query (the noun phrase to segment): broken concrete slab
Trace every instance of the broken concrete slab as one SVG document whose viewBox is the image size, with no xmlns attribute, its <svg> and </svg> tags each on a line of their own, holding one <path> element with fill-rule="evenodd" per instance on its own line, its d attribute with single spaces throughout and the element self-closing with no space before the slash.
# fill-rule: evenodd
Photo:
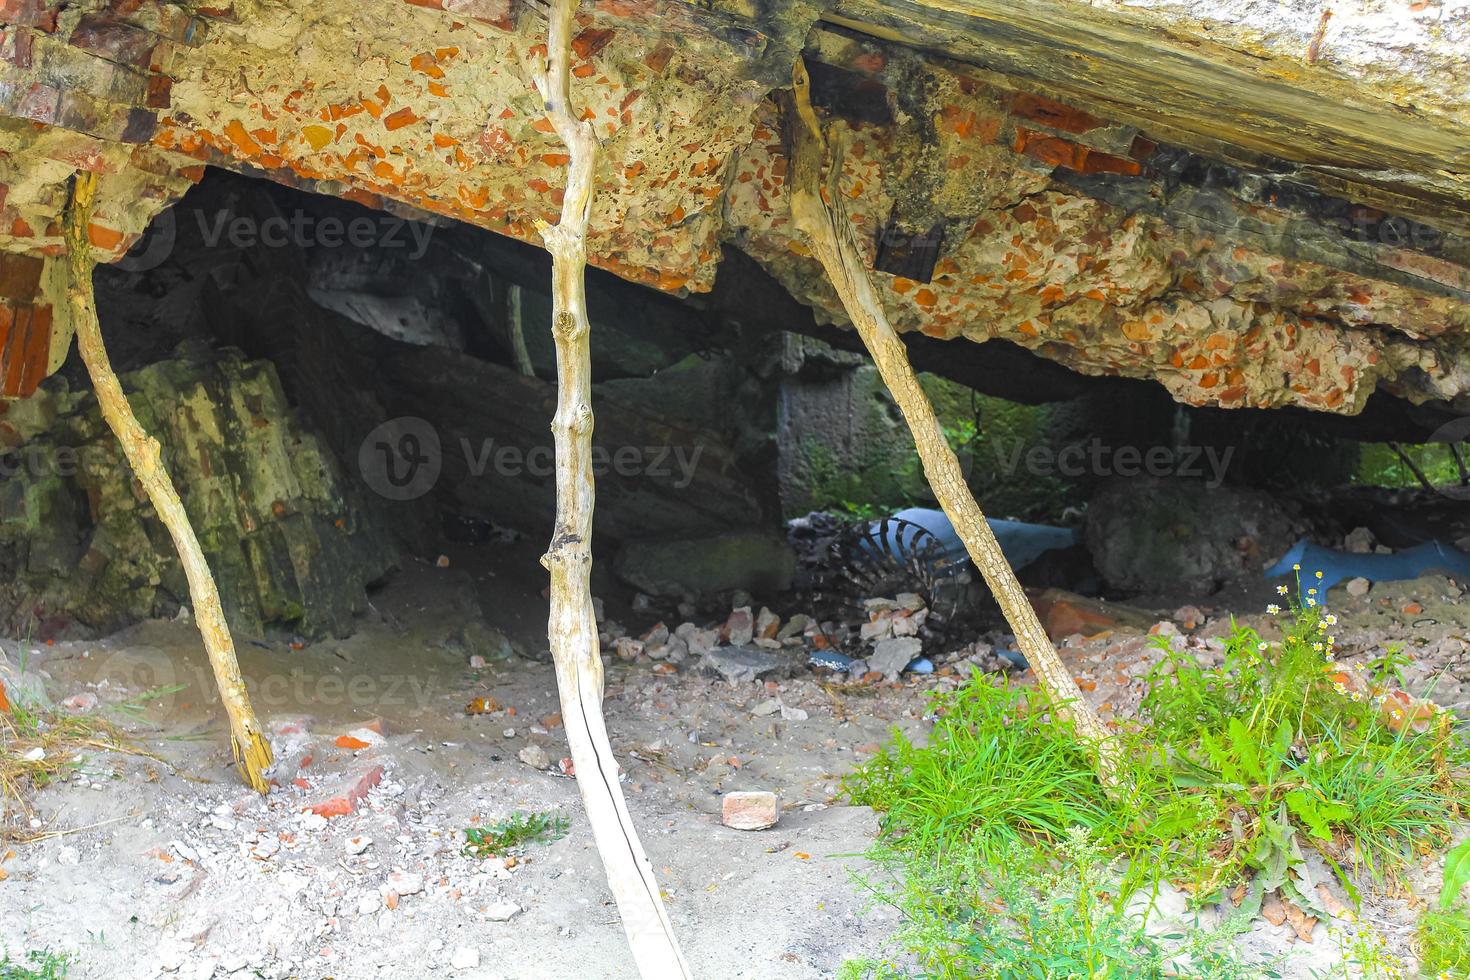
<svg viewBox="0 0 1470 980">
<path fill-rule="evenodd" d="M 897 676 L 922 654 L 923 646 L 922 641 L 915 637 L 894 637 L 879 641 L 867 659 L 870 669 L 886 676 Z"/>
<path fill-rule="evenodd" d="M 767 675 L 786 675 L 798 665 L 797 660 L 789 656 L 750 646 L 717 647 L 705 654 L 696 666 L 702 670 L 719 675 L 733 684 L 756 680 Z"/>
</svg>

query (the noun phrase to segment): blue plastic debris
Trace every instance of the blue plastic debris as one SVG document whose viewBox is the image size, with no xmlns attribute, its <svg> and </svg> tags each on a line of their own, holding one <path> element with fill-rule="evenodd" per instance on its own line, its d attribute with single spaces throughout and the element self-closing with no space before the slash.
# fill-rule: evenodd
<svg viewBox="0 0 1470 980">
<path fill-rule="evenodd" d="M 851 667 L 855 660 L 842 654 L 827 650 L 811 652 L 809 659 L 809 664 L 814 667 L 821 667 L 840 672 L 849 672 Z M 935 667 L 932 661 L 924 657 L 917 657 L 908 664 L 904 669 L 917 674 L 930 674 L 934 672 Z"/>
<path fill-rule="evenodd" d="M 821 650 L 810 653 L 809 664 L 814 667 L 823 667 L 842 672 L 848 672 L 855 659 L 829 650 Z"/>
<path fill-rule="evenodd" d="M 907 539 L 917 535 L 912 526 L 922 528 L 935 538 L 949 574 L 954 574 L 968 564 L 968 553 L 947 515 L 941 510 L 925 508 L 908 508 L 893 515 L 894 520 L 902 523 L 885 525 L 875 521 L 870 527 L 872 534 L 882 534 L 891 548 L 900 552 L 908 551 L 913 542 Z M 986 519 L 1000 544 L 1005 557 L 1014 570 L 1024 568 L 1046 551 L 1070 547 L 1078 543 L 1078 533 L 1075 529 L 1063 528 L 998 519 Z"/>
<path fill-rule="evenodd" d="M 1014 665 L 1021 670 L 1029 669 L 1029 663 L 1025 657 L 1018 650 L 1011 647 L 996 646 L 993 651 L 996 655 L 1004 659 Z M 1014 637 L 1011 637 L 1009 642 L 1014 643 Z"/>
<path fill-rule="evenodd" d="M 1294 575 L 1294 565 L 1300 566 L 1303 583 L 1309 588 L 1317 587 L 1325 605 L 1326 591 L 1343 580 L 1360 577 L 1376 582 L 1410 580 L 1432 572 L 1440 572 L 1470 579 L 1470 554 L 1453 546 L 1434 540 L 1391 554 L 1371 554 L 1349 553 L 1323 547 L 1302 539 L 1283 558 L 1265 572 L 1265 579 Z M 1314 573 L 1321 571 L 1322 576 L 1319 581 Z"/>
</svg>

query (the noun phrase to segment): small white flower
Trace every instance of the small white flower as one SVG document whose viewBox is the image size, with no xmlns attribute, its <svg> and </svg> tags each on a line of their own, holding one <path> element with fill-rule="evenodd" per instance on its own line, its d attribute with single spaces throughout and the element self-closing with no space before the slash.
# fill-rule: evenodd
<svg viewBox="0 0 1470 980">
<path fill-rule="evenodd" d="M 1277 594 L 1282 595 L 1287 595 L 1289 591 L 1288 587 L 1284 585 L 1280 585 L 1276 587 Z"/>
<path fill-rule="evenodd" d="M 1321 579 L 1324 577 L 1324 573 L 1319 570 L 1314 573 L 1317 579 Z"/>
<path fill-rule="evenodd" d="M 1325 646 L 1320 642 L 1318 642 L 1313 644 L 1314 651 L 1318 652 L 1322 652 Z"/>
<path fill-rule="evenodd" d="M 1266 652 L 1269 648 L 1269 644 L 1263 641 L 1258 644 L 1258 649 L 1262 652 Z"/>
<path fill-rule="evenodd" d="M 1272 603 L 1265 608 L 1269 615 L 1277 615 L 1281 610 L 1279 605 Z"/>
<path fill-rule="evenodd" d="M 1327 645 L 1331 646 L 1335 644 L 1335 636 L 1329 634 L 1326 638 Z"/>
<path fill-rule="evenodd" d="M 1300 571 L 1302 566 L 1298 563 L 1296 563 L 1292 566 L 1294 571 Z"/>
<path fill-rule="evenodd" d="M 1337 617 L 1333 614 L 1325 614 L 1324 621 L 1330 625 L 1335 625 L 1337 622 Z"/>
<path fill-rule="evenodd" d="M 1316 606 L 1317 603 L 1315 599 L 1310 597 L 1306 599 L 1306 604 L 1309 606 Z"/>
<path fill-rule="evenodd" d="M 1312 588 L 1307 591 L 1307 595 L 1316 595 L 1318 590 L 1316 588 Z"/>
</svg>

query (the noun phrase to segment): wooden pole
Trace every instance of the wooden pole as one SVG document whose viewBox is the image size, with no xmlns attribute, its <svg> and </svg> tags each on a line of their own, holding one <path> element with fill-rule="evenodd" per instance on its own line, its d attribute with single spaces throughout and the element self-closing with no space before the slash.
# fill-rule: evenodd
<svg viewBox="0 0 1470 980">
<path fill-rule="evenodd" d="M 591 594 L 591 538 L 595 491 L 591 460 L 593 424 L 589 324 L 585 302 L 586 232 L 590 216 L 594 174 L 599 148 L 591 124 L 576 117 L 570 103 L 570 49 L 576 0 L 556 0 L 551 6 L 547 64 L 535 80 L 549 120 L 568 151 L 567 180 L 559 224 L 537 223 L 553 262 L 553 332 L 557 364 L 558 404 L 552 424 L 556 456 L 556 515 L 552 540 L 542 563 L 550 572 L 549 640 L 554 660 L 564 723 L 579 789 L 637 967 L 646 980 L 690 977 L 661 898 L 659 888 L 626 806 L 602 711 L 603 671 Z"/>
<path fill-rule="evenodd" d="M 793 90 L 783 119 L 791 152 L 789 176 L 790 201 L 795 226 L 808 240 L 813 254 L 819 259 L 909 427 L 930 486 L 1016 635 L 1018 646 L 1064 717 L 1070 718 L 1080 738 L 1096 752 L 1099 774 L 1111 785 L 1116 771 L 1117 742 L 1065 668 L 1017 579 L 966 482 L 959 461 L 946 440 L 932 406 L 909 361 L 905 345 L 893 329 L 870 278 L 850 221 L 834 186 L 822 187 L 821 178 L 825 141 L 810 99 L 808 75 L 800 58 L 793 68 Z M 831 166 L 834 184 L 839 167 Z"/>
<path fill-rule="evenodd" d="M 535 377 L 535 371 L 525 341 L 523 322 L 521 286 L 514 283 L 507 283 L 505 287 L 505 305 L 507 338 L 517 370 L 522 376 Z"/>
<path fill-rule="evenodd" d="M 269 789 L 263 773 L 272 765 L 272 752 L 251 706 L 238 664 L 231 635 L 221 607 L 218 589 L 178 493 L 162 463 L 159 443 L 145 432 L 133 413 L 104 348 L 93 290 L 93 273 L 95 266 L 88 231 L 97 185 L 95 173 L 77 172 L 65 221 L 70 277 L 68 296 L 80 355 L 91 379 L 103 418 L 118 439 L 133 472 L 171 536 L 188 581 L 195 620 L 212 667 L 231 730 L 231 744 L 237 766 L 245 782 L 264 795 Z"/>
</svg>

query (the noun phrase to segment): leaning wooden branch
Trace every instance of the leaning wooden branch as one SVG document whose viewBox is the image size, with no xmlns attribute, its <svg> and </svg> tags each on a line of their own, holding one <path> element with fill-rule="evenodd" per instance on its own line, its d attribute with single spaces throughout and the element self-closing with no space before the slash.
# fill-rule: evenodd
<svg viewBox="0 0 1470 980">
<path fill-rule="evenodd" d="M 556 0 L 551 10 L 546 69 L 536 80 L 548 117 L 568 151 L 567 181 L 559 224 L 537 223 L 553 262 L 553 334 L 557 359 L 558 407 L 552 424 L 556 453 L 556 519 L 550 548 L 541 561 L 551 571 L 549 639 L 555 665 L 564 722 L 579 789 L 637 967 L 644 978 L 677 978 L 690 976 L 660 896 L 659 888 L 624 801 L 602 711 L 603 671 L 591 594 L 591 536 L 595 492 L 591 461 L 592 414 L 589 327 L 585 301 L 586 232 L 590 215 L 595 167 L 599 148 L 591 125 L 575 117 L 569 100 L 570 46 L 576 0 Z"/>
<path fill-rule="evenodd" d="M 1074 725 L 1080 738 L 1095 747 L 1100 775 L 1111 784 L 1116 768 L 1116 740 L 1086 700 L 1054 649 L 967 484 L 957 457 L 948 445 L 932 406 L 908 360 L 906 347 L 891 326 L 864 262 L 854 232 L 835 187 L 822 188 L 821 180 L 825 142 L 809 96 L 809 81 L 800 59 L 793 70 L 793 89 L 783 117 L 790 152 L 789 187 L 793 220 L 824 267 L 845 308 L 909 426 L 928 481 L 1016 635 L 1018 645 L 1049 695 Z M 832 165 L 834 183 L 838 166 Z"/>
<path fill-rule="evenodd" d="M 238 666 L 232 638 L 222 610 L 218 590 L 191 523 L 161 459 L 160 446 L 138 423 L 112 368 L 103 343 L 92 286 L 94 263 L 88 229 L 97 186 L 95 173 L 78 172 L 64 223 L 70 274 L 68 296 L 80 354 L 89 373 L 103 417 L 119 441 L 132 470 L 172 538 L 188 581 L 194 613 L 231 727 L 232 750 L 243 780 L 262 794 L 269 792 L 263 772 L 272 765 L 272 751 L 253 712 Z"/>
</svg>

